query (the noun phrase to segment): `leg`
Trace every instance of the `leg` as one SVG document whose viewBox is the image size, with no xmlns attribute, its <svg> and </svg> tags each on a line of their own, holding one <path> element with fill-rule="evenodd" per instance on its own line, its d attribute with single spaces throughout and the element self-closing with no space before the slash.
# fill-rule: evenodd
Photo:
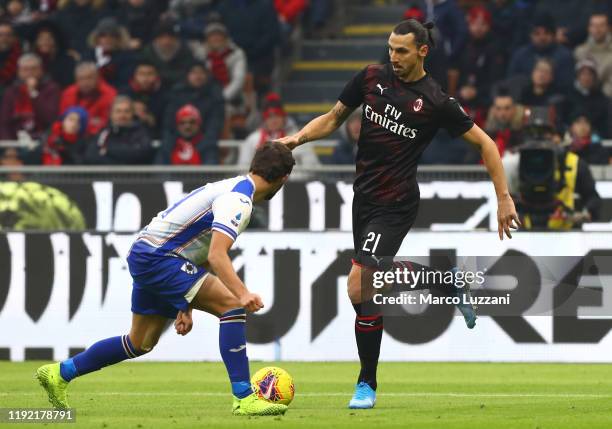
<svg viewBox="0 0 612 429">
<path fill-rule="evenodd" d="M 246 334 L 245 330 L 246 314 L 245 310 L 241 308 L 238 300 L 216 276 L 209 273 L 191 302 L 192 307 L 215 315 L 220 318 L 219 339 L 220 352 L 228 373 L 234 398 L 233 413 L 241 415 L 267 415 L 284 414 L 287 408 L 285 405 L 270 403 L 259 399 L 254 393 L 251 387 L 250 380 L 249 363 L 246 348 Z"/>
<path fill-rule="evenodd" d="M 75 378 L 128 359 L 134 358 L 151 351 L 157 342 L 168 320 L 167 318 L 157 315 L 147 315 L 133 314 L 132 325 L 129 335 L 125 335 L 108 338 L 97 342 L 84 351 L 71 358 L 65 360 L 59 363 L 45 365 L 37 369 L 36 376 L 40 384 L 47 391 L 50 401 L 56 408 L 63 409 L 68 408 L 66 392 L 68 383 Z"/>
</svg>

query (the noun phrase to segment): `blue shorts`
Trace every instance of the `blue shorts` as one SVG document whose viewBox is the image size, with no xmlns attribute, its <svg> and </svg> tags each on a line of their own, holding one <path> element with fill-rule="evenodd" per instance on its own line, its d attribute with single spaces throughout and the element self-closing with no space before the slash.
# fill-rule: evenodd
<svg viewBox="0 0 612 429">
<path fill-rule="evenodd" d="M 153 253 L 140 252 L 136 249 L 140 246 L 134 245 L 127 259 L 129 269 L 133 279 L 133 286 L 131 300 L 131 312 L 138 314 L 156 314 L 175 319 L 179 310 L 186 311 L 197 290 L 193 287 L 201 284 L 208 272 L 203 268 L 197 266 L 188 260 L 178 256 L 170 255 L 157 255 Z"/>
</svg>

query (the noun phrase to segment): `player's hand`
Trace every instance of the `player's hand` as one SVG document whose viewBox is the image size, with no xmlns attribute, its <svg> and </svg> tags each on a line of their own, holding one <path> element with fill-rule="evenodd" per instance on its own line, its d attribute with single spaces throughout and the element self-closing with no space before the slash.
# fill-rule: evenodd
<svg viewBox="0 0 612 429">
<path fill-rule="evenodd" d="M 300 144 L 298 135 L 297 134 L 293 134 L 295 135 L 286 136 L 272 141 L 284 144 L 292 150 Z"/>
<path fill-rule="evenodd" d="M 517 230 L 521 223 L 517 214 L 514 203 L 510 195 L 498 199 L 498 209 L 497 213 L 498 221 L 498 231 L 500 240 L 504 239 L 504 232 L 510 240 L 512 237 L 510 230 L 513 229 Z"/>
<path fill-rule="evenodd" d="M 177 334 L 184 336 L 190 332 L 193 326 L 193 322 L 191 313 L 191 309 L 187 312 L 179 311 L 176 318 L 174 324 Z"/>
<path fill-rule="evenodd" d="M 248 292 L 240 298 L 240 305 L 248 311 L 251 312 L 255 312 L 259 310 L 264 307 L 262 299 L 259 295 L 252 293 Z"/>
</svg>

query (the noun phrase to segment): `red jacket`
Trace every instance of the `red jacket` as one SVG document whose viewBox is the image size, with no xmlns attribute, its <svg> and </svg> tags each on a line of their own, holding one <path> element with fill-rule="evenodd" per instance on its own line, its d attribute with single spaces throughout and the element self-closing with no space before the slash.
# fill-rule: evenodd
<svg viewBox="0 0 612 429">
<path fill-rule="evenodd" d="M 274 4 L 276 11 L 279 16 L 284 18 L 288 23 L 293 24 L 298 16 L 304 11 L 307 5 L 307 0 L 274 0 Z"/>
<path fill-rule="evenodd" d="M 81 95 L 76 84 L 71 85 L 64 90 L 61 97 L 60 106 L 60 115 L 69 107 L 74 106 L 82 106 L 88 113 L 88 121 L 87 134 L 91 136 L 96 134 L 108 124 L 111 106 L 117 92 L 112 86 L 100 79 L 97 88 L 93 94 L 85 96 Z"/>
</svg>

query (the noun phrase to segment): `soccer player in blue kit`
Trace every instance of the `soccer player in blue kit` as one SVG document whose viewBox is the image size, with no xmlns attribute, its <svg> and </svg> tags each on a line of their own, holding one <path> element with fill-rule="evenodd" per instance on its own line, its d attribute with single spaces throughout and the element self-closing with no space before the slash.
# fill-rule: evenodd
<svg viewBox="0 0 612 429">
<path fill-rule="evenodd" d="M 267 142 L 255 154 L 251 164 L 249 174 L 211 183 L 196 189 L 175 204 L 160 213 L 139 233 L 128 254 L 127 261 L 133 281 L 132 298 L 132 323 L 129 334 L 103 339 L 77 355 L 61 362 L 40 366 L 35 376 L 46 391 L 53 406 L 62 409 L 68 408 L 66 391 L 71 380 L 110 365 L 148 353 L 153 349 L 170 319 L 174 319 L 177 333 L 185 335 L 192 329 L 192 308 L 208 312 L 220 318 L 219 348 L 230 379 L 233 396 L 233 413 L 237 415 L 272 415 L 285 414 L 286 405 L 271 403 L 257 397 L 251 388 L 245 333 L 246 312 L 256 312 L 264 306 L 260 296 L 248 290 L 235 271 L 228 253 L 236 238 L 249 224 L 253 203 L 272 198 L 286 181 L 295 163 L 290 150 L 284 144 Z"/>
</svg>

